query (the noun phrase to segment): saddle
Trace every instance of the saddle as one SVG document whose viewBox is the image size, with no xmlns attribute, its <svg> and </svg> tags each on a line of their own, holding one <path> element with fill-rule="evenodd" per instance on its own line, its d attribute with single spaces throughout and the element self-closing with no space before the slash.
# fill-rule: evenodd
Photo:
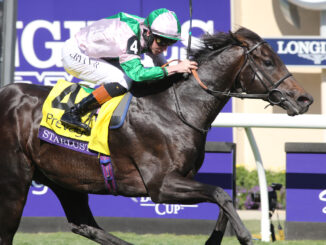
<svg viewBox="0 0 326 245">
<path fill-rule="evenodd" d="M 103 104 L 99 110 L 92 111 L 82 117 L 82 121 L 88 124 L 91 129 L 91 134 L 87 135 L 81 130 L 69 127 L 61 123 L 60 119 L 64 112 L 85 97 L 89 95 L 93 90 L 75 83 L 68 82 L 60 79 L 50 92 L 43 105 L 42 112 L 43 115 L 39 130 L 39 138 L 49 143 L 57 145 L 80 152 L 91 155 L 96 155 L 99 153 L 106 155 L 110 155 L 110 152 L 108 144 L 109 129 L 112 130 L 120 128 L 123 124 L 125 117 L 127 113 L 132 96 L 128 91 L 128 93 L 114 98 Z"/>
</svg>

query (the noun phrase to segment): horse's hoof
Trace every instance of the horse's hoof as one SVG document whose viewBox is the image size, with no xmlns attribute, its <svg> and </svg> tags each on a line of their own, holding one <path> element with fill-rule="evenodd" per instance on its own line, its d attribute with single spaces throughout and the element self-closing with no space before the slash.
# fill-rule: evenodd
<svg viewBox="0 0 326 245">
<path fill-rule="evenodd" d="M 248 231 L 244 232 L 243 233 L 238 238 L 241 245 L 253 245 L 252 237 L 250 232 Z"/>
<path fill-rule="evenodd" d="M 220 245 L 223 237 L 224 233 L 223 233 L 220 231 L 213 231 L 213 232 L 209 238 L 206 242 L 205 245 Z"/>
</svg>

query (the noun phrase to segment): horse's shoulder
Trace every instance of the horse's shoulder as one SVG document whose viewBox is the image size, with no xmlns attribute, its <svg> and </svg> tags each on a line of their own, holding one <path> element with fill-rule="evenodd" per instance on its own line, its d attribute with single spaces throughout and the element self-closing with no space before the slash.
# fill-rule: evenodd
<svg viewBox="0 0 326 245">
<path fill-rule="evenodd" d="M 44 91 L 48 92 L 54 87 L 49 86 L 33 84 L 23 83 L 15 83 L 8 86 L 14 86 L 12 87 L 20 90 L 23 91 Z"/>
<path fill-rule="evenodd" d="M 2 107 L 13 108 L 17 107 L 18 105 L 22 105 L 26 103 L 35 105 L 39 105 L 43 104 L 44 101 L 49 93 L 51 89 L 51 87 L 49 87 L 38 85 L 22 83 L 12 83 L 1 88 L 0 91 L 0 103 Z M 40 106 L 36 106 L 37 108 Z"/>
<path fill-rule="evenodd" d="M 40 91 L 41 92 L 48 92 L 50 91 L 52 87 L 48 86 L 38 85 L 34 84 L 22 83 L 11 83 L 1 88 L 1 92 L 7 92 L 24 94 L 28 94 L 28 93 Z"/>
<path fill-rule="evenodd" d="M 28 95 L 34 97 L 44 98 L 48 95 L 52 88 L 51 86 L 38 85 L 34 84 L 18 83 L 14 83 L 16 84 L 9 85 L 8 87 L 16 92 L 24 95 Z"/>
</svg>

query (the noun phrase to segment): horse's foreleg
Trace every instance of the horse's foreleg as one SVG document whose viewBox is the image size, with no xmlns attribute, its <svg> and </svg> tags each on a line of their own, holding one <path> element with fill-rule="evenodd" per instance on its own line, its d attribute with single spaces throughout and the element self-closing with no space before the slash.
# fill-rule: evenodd
<svg viewBox="0 0 326 245">
<path fill-rule="evenodd" d="M 86 225 L 85 224 L 77 226 L 73 224 L 69 223 L 70 227 L 73 232 L 77 234 L 81 235 L 103 245 L 133 245 L 116 237 L 100 229 Z"/>
<path fill-rule="evenodd" d="M 71 230 L 75 233 L 83 236 L 100 244 L 111 245 L 130 245 L 130 244 L 106 232 L 99 227 L 94 218 L 88 204 L 88 194 L 84 193 L 80 193 L 64 189 L 58 186 L 52 184 L 50 187 L 52 189 L 59 199 L 67 217 Z"/>
<path fill-rule="evenodd" d="M 152 178 L 147 184 L 149 194 L 154 202 L 163 203 L 171 203 L 190 204 L 204 202 L 210 202 L 218 204 L 223 211 L 222 215 L 217 223 L 216 228 L 209 240 L 207 244 L 220 244 L 225 230 L 226 222 L 226 218 L 229 220 L 240 243 L 246 245 L 252 245 L 251 235 L 244 225 L 234 207 L 231 198 L 222 188 L 197 182 L 191 179 L 186 178 L 176 173 L 170 173 L 163 178 L 159 188 L 157 184 L 158 178 Z"/>
<path fill-rule="evenodd" d="M 25 187 L 17 188 L 21 184 L 17 183 L 19 180 L 18 178 L 16 183 L 10 181 L 5 184 L 0 182 L 1 187 L 0 188 L 0 245 L 11 245 L 15 234 L 18 229 L 26 199 L 26 195 L 28 191 Z M 0 173 L 0 178 L 2 176 Z M 16 187 L 13 185 L 16 184 Z M 24 192 L 21 191 L 24 190 Z"/>
<path fill-rule="evenodd" d="M 4 147 L 0 151 L 0 155 L 3 156 L 0 162 L 0 245 L 11 245 L 15 234 L 19 226 L 23 210 L 26 200 L 34 169 L 27 164 L 23 159 L 27 158 L 20 153 L 15 152 L 11 154 L 9 150 Z"/>
<path fill-rule="evenodd" d="M 212 245 L 221 244 L 221 242 L 225 232 L 228 220 L 227 215 L 226 217 L 225 213 L 222 208 L 218 209 L 220 210 L 216 226 L 208 240 L 206 241 L 205 245 Z"/>
</svg>

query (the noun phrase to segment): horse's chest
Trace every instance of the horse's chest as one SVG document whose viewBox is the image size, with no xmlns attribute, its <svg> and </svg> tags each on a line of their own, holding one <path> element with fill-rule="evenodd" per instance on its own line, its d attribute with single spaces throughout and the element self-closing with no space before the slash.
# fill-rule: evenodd
<svg viewBox="0 0 326 245">
<path fill-rule="evenodd" d="M 182 172 L 183 176 L 186 176 L 191 178 L 195 176 L 202 165 L 203 163 L 204 158 L 204 154 L 202 154 L 197 152 L 193 154 L 192 155 L 192 156 L 183 162 L 182 166 L 180 166 L 179 171 Z"/>
</svg>

